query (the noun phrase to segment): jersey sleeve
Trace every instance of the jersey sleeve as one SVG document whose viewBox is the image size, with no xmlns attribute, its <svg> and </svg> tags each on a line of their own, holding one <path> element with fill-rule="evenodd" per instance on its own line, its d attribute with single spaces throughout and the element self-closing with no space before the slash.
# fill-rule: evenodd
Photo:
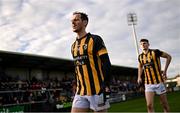
<svg viewBox="0 0 180 113">
<path fill-rule="evenodd" d="M 104 77 L 104 85 L 108 87 L 110 86 L 111 76 L 111 64 L 108 54 L 103 54 L 105 55 L 101 55 L 100 58 L 102 62 L 103 66 L 102 64 L 102 68 L 103 72 L 102 70 Z"/>
<path fill-rule="evenodd" d="M 97 55 L 100 56 L 104 54 L 107 54 L 107 50 L 105 45 L 104 42 L 100 36 L 96 36 L 95 39 L 95 50 Z"/>
<path fill-rule="evenodd" d="M 159 57 L 164 53 L 158 49 L 156 49 L 155 52 L 158 57 Z"/>
</svg>

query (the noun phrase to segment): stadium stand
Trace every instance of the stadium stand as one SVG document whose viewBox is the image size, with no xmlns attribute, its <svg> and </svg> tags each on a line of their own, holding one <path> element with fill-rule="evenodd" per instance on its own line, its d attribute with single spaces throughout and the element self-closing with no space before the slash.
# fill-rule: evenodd
<svg viewBox="0 0 180 113">
<path fill-rule="evenodd" d="M 47 112 L 54 111 L 52 112 L 61 111 L 69 111 L 74 93 L 74 83 L 75 83 L 73 74 L 74 72 L 74 66 L 72 60 L 63 59 L 52 57 L 20 53 L 14 52 L 4 51 L 0 51 L 0 112 L 4 112 L 8 110 L 11 111 L 16 110 L 14 111 L 32 112 L 36 112 L 40 111 Z M 111 71 L 112 69 L 112 79 L 111 88 L 112 92 L 110 102 L 115 102 L 124 101 L 130 97 L 135 96 L 141 94 L 141 92 L 138 87 L 136 83 L 137 73 L 137 69 L 129 67 L 117 66 L 113 65 Z"/>
</svg>

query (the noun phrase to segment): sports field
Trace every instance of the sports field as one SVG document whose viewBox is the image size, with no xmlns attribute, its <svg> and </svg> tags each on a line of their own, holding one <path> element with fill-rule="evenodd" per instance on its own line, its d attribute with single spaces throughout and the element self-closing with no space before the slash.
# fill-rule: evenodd
<svg viewBox="0 0 180 113">
<path fill-rule="evenodd" d="M 141 98 L 134 98 L 134 99 L 123 102 L 111 104 L 111 109 L 110 107 L 109 112 L 147 112 L 146 106 L 146 102 L 144 97 L 139 97 Z M 170 107 L 171 112 L 180 112 L 180 91 L 176 92 L 168 93 L 167 96 Z M 155 111 L 158 112 L 163 112 L 160 103 L 158 96 L 155 96 L 154 107 L 155 107 Z"/>
</svg>

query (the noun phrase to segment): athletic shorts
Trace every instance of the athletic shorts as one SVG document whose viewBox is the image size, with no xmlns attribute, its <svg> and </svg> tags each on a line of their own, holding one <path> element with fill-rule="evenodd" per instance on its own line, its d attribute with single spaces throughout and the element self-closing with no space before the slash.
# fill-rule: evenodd
<svg viewBox="0 0 180 113">
<path fill-rule="evenodd" d="M 78 95 L 76 94 L 73 101 L 72 107 L 75 108 L 88 108 L 93 110 L 94 111 L 99 111 L 108 109 L 110 106 L 109 102 L 107 101 L 109 100 L 104 101 L 104 97 L 103 93 L 99 95 L 94 95 L 90 96 L 84 95 L 85 96 Z"/>
<path fill-rule="evenodd" d="M 162 83 L 158 83 L 160 84 L 145 84 L 145 92 L 154 92 L 159 95 L 165 93 L 166 91 L 165 85 Z"/>
</svg>

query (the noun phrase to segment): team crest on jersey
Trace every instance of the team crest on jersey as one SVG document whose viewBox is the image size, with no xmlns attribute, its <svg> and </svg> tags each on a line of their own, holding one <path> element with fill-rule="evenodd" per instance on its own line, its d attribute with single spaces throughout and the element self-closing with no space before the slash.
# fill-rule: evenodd
<svg viewBox="0 0 180 113">
<path fill-rule="evenodd" d="M 84 44 L 83 47 L 84 50 L 88 49 L 87 48 L 87 44 Z"/>
</svg>

